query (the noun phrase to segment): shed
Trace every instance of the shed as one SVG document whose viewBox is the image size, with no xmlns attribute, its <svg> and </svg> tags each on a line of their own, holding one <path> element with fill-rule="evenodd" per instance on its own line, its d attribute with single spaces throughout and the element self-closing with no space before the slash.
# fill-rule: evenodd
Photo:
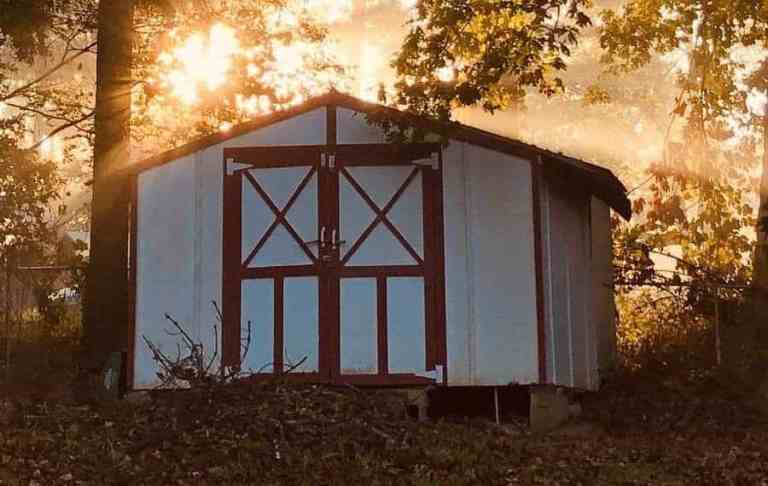
<svg viewBox="0 0 768 486">
<path fill-rule="evenodd" d="M 385 386 L 431 384 L 467 386 L 547 383 L 590 390 L 599 386 L 600 370 L 610 362 L 615 336 L 611 254 L 610 208 L 628 219 L 631 208 L 621 181 L 604 168 L 460 124 L 444 125 L 332 91 L 298 106 L 244 124 L 143 161 L 129 170 L 134 190 L 131 232 L 132 340 L 128 354 L 128 384 L 133 390 L 157 386 L 156 366 L 142 336 L 174 355 L 178 338 L 168 334 L 164 314 L 170 314 L 211 351 L 219 347 L 222 366 L 240 364 L 243 340 L 250 329 L 251 344 L 240 368 L 268 377 L 294 367 L 290 378 L 314 382 Z M 385 114 L 448 136 L 448 143 L 389 144 L 379 126 L 369 123 L 366 116 Z M 224 319 L 219 326 L 212 300 L 220 304 Z"/>
</svg>

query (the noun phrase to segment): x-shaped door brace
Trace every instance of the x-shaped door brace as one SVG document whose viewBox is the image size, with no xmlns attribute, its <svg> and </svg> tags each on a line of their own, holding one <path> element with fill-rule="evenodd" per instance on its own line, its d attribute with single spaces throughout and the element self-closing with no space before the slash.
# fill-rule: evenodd
<svg viewBox="0 0 768 486">
<path fill-rule="evenodd" d="M 420 256 L 387 217 L 387 215 L 407 189 L 418 174 L 420 169 L 416 168 L 410 173 L 408 177 L 386 205 L 381 209 L 377 205 L 348 171 L 344 167 L 340 171 L 359 194 L 374 212 L 376 216 L 369 226 L 367 227 L 343 258 L 342 263 L 345 266 L 351 258 L 378 225 L 380 223 L 384 224 L 392 233 L 404 248 L 419 265 L 423 265 L 423 260 Z"/>
<path fill-rule="evenodd" d="M 244 175 L 252 186 L 274 214 L 275 219 L 243 263 L 243 267 L 247 268 L 251 262 L 269 239 L 278 226 L 282 224 L 306 254 L 313 264 L 317 264 L 317 259 L 303 240 L 287 220 L 286 215 L 316 172 L 316 168 L 312 167 L 308 173 L 302 180 L 282 210 L 277 207 L 270 197 L 253 176 L 250 172 L 244 172 Z"/>
</svg>

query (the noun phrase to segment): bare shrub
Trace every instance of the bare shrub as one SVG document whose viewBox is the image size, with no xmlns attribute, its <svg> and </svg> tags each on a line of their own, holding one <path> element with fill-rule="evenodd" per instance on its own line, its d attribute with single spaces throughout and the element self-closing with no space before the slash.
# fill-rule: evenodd
<svg viewBox="0 0 768 486">
<path fill-rule="evenodd" d="M 176 356 L 172 357 L 165 353 L 144 334 L 142 338 L 152 354 L 152 358 L 157 364 L 159 369 L 157 375 L 161 383 L 161 387 L 178 387 L 185 383 L 192 387 L 210 386 L 228 383 L 241 376 L 241 366 L 249 352 L 251 341 L 251 321 L 247 322 L 247 334 L 241 345 L 241 353 L 236 366 L 216 366 L 219 359 L 219 336 L 218 331 L 222 322 L 222 314 L 216 302 L 212 301 L 218 323 L 213 325 L 214 345 L 213 352 L 207 356 L 205 345 L 201 342 L 195 341 L 179 322 L 166 313 L 164 318 L 171 324 L 172 328 L 165 331 L 169 336 L 180 338 L 177 348 Z"/>
</svg>

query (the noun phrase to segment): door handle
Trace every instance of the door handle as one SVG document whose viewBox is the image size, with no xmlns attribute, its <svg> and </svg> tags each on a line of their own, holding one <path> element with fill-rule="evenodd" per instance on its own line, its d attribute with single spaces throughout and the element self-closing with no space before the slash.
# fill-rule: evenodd
<svg viewBox="0 0 768 486">
<path fill-rule="evenodd" d="M 339 239 L 339 235 L 337 229 L 334 229 L 332 233 L 332 248 L 333 250 L 337 250 L 340 246 L 346 243 L 346 241 L 342 240 Z"/>
<path fill-rule="evenodd" d="M 320 234 L 320 239 L 311 241 L 304 243 L 308 246 L 310 246 L 319 245 L 321 249 L 322 248 L 324 247 L 326 243 L 325 238 L 325 227 L 324 225 L 321 229 Z"/>
</svg>

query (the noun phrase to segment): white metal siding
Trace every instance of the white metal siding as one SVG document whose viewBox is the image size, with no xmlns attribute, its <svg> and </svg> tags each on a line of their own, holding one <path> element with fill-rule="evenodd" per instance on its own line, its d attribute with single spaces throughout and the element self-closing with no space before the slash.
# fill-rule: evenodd
<svg viewBox="0 0 768 486">
<path fill-rule="evenodd" d="M 610 209 L 604 202 L 592 197 L 591 204 L 591 222 L 592 278 L 593 300 L 592 313 L 596 337 L 596 353 L 598 369 L 602 371 L 611 367 L 614 363 L 616 347 L 616 334 L 613 283 L 612 242 L 610 215 Z"/>
<path fill-rule="evenodd" d="M 545 183 L 542 191 L 544 279 L 547 332 L 547 367 L 548 381 L 560 385 L 591 389 L 597 387 L 596 333 L 592 317 L 593 313 L 592 306 L 593 281 L 591 256 L 593 235 L 590 226 L 590 206 L 588 197 L 566 194 L 561 188 Z"/>
<path fill-rule="evenodd" d="M 449 385 L 505 385 L 511 383 L 532 383 L 538 381 L 538 358 L 531 174 L 531 167 L 527 161 L 469 144 L 452 142 L 444 154 L 444 199 L 446 259 L 446 289 Z"/>
<path fill-rule="evenodd" d="M 544 331 L 546 362 L 546 382 L 553 382 L 556 375 L 568 374 L 570 371 L 558 370 L 558 366 L 562 367 L 563 363 L 557 360 L 555 333 L 552 318 L 555 292 L 553 278 L 553 269 L 551 265 L 552 258 L 551 231 L 551 204 L 546 185 L 541 183 L 539 188 L 540 206 L 540 229 L 542 241 L 541 246 L 541 258 L 543 279 L 542 286 L 543 294 L 545 327 Z"/>
<path fill-rule="evenodd" d="M 472 296 L 468 273 L 468 267 L 471 261 L 470 242 L 467 236 L 467 217 L 465 173 L 463 156 L 464 144 L 459 142 L 452 142 L 443 152 L 443 172 L 445 267 L 447 366 L 449 384 L 468 385 L 474 375 L 470 358 L 470 345 L 473 341 L 468 323 L 472 320 Z"/>
<path fill-rule="evenodd" d="M 474 319 L 470 324 L 475 329 L 475 373 L 474 380 L 476 384 L 501 385 L 512 382 L 529 383 L 538 381 L 537 315 L 536 311 L 531 168 L 529 162 L 475 146 L 467 145 L 464 158 L 469 190 L 468 221 L 472 258 L 470 273 L 473 297 Z"/>
<path fill-rule="evenodd" d="M 196 320 L 194 295 L 195 265 L 195 166 L 196 155 L 192 155 L 140 175 L 138 182 L 138 199 L 137 282 L 134 385 L 139 388 L 153 386 L 157 381 L 155 364 L 142 336 L 146 336 L 164 352 L 175 355 L 177 341 L 163 330 L 169 328 L 163 314 L 167 313 L 194 330 Z"/>
<path fill-rule="evenodd" d="M 366 115 L 349 109 L 339 107 L 337 110 L 337 142 L 340 144 L 363 144 L 382 143 L 386 142 L 386 137 L 382 129 L 376 126 L 371 125 L 366 122 Z"/>
<path fill-rule="evenodd" d="M 545 274 L 546 302 L 546 320 L 548 332 L 547 350 L 551 352 L 553 366 L 548 369 L 548 378 L 552 383 L 568 385 L 572 384 L 571 321 L 569 316 L 570 284 L 567 246 L 564 235 L 563 221 L 567 219 L 567 201 L 560 198 L 545 184 L 543 193 L 547 203 L 543 205 L 547 212 L 547 231 L 544 235 L 544 268 L 548 269 Z"/>
</svg>

